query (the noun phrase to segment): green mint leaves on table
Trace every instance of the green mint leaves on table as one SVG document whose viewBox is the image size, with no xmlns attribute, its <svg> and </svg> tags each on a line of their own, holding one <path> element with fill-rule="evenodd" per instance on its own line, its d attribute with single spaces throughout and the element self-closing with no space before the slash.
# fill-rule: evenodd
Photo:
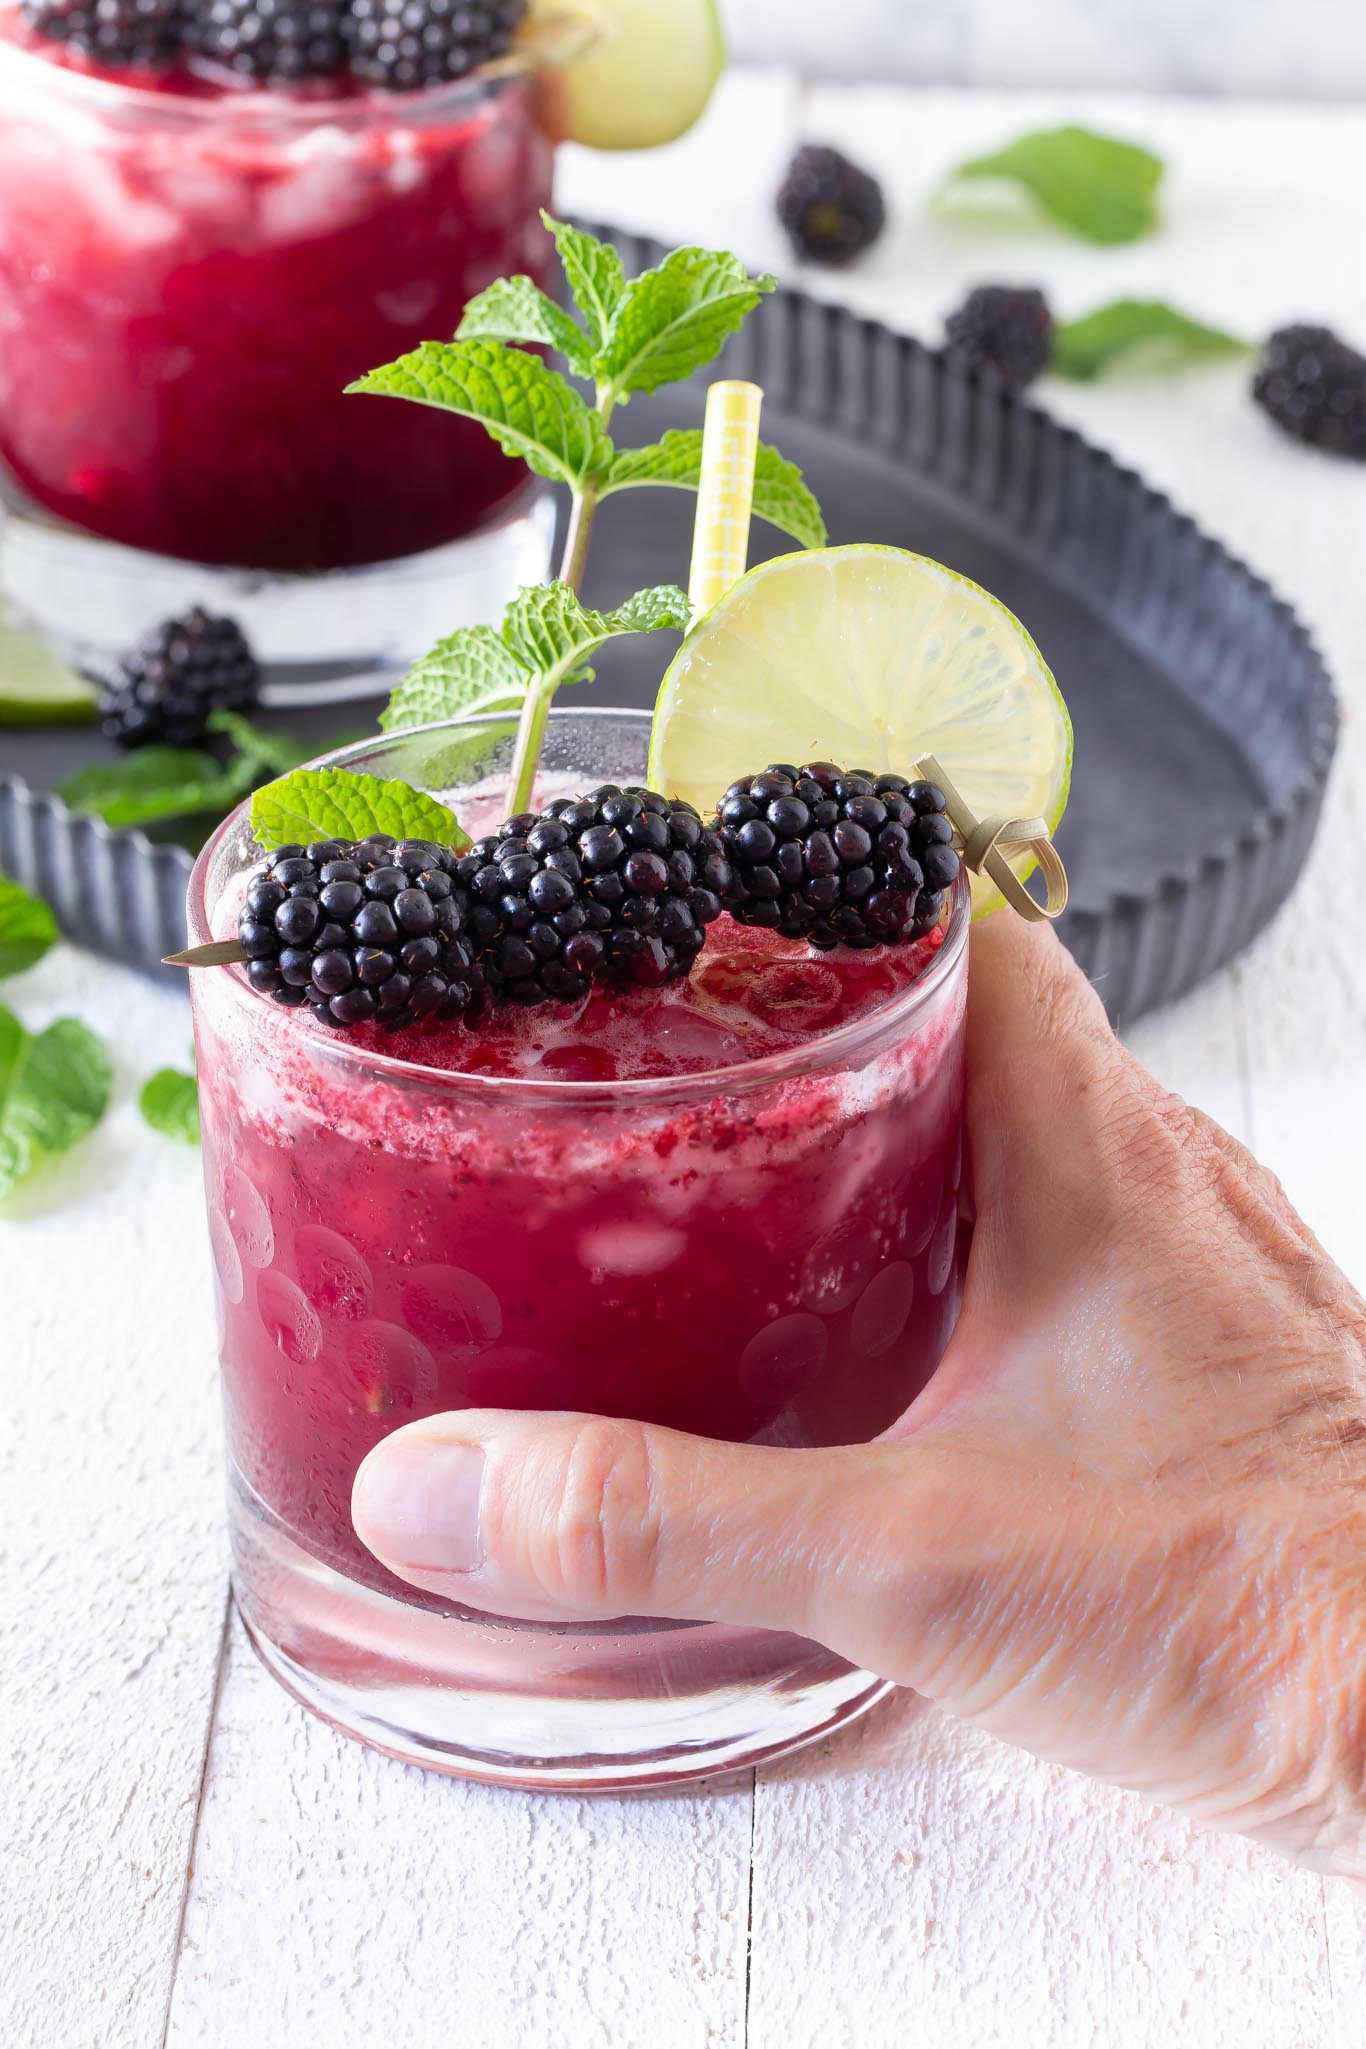
<svg viewBox="0 0 1366 2049">
<path fill-rule="evenodd" d="M 164 1068 L 151 1075 L 139 1094 L 139 1110 L 145 1122 L 159 1134 L 192 1145 L 200 1143 L 200 1119 L 197 1083 L 194 1075 L 171 1068 Z"/>
<path fill-rule="evenodd" d="M 41 959 L 59 936 L 56 921 L 49 907 L 13 880 L 0 876 L 0 979 L 20 973 Z"/>
<path fill-rule="evenodd" d="M 712 360 L 776 281 L 768 274 L 753 276 L 735 255 L 688 246 L 629 280 L 617 252 L 585 231 L 542 215 L 556 245 L 576 312 L 567 311 L 524 275 L 500 279 L 470 301 L 453 342 L 429 342 L 354 382 L 349 391 L 407 398 L 478 421 L 508 454 L 520 456 L 535 473 L 570 489 L 571 509 L 559 582 L 518 593 L 499 628 L 483 626 L 455 632 L 418 661 L 394 692 L 381 724 L 391 730 L 475 713 L 520 715 L 511 775 L 510 811 L 529 803 L 549 702 L 560 685 L 590 679 L 594 650 L 616 634 L 689 626 L 688 600 L 673 585 L 643 592 L 607 613 L 589 611 L 578 600 L 594 516 L 601 501 L 615 492 L 652 483 L 695 490 L 699 482 L 701 430 L 671 430 L 651 446 L 617 450 L 607 432 L 613 413 L 633 396 L 690 376 Z M 761 444 L 752 509 L 807 548 L 826 539 L 820 510 L 796 466 Z M 554 348 L 573 375 L 593 385 L 592 402 L 527 347 Z"/>
<path fill-rule="evenodd" d="M 1202 322 L 1161 301 L 1123 299 L 1102 306 L 1077 319 L 1054 326 L 1048 368 L 1053 373 L 1076 380 L 1094 380 L 1115 366 L 1167 369 L 1190 363 L 1250 354 L 1253 344 L 1229 332 Z"/>
<path fill-rule="evenodd" d="M 0 1200 L 4 1200 L 46 1160 L 70 1149 L 98 1123 L 107 1108 L 112 1085 L 112 1067 L 108 1054 L 97 1036 L 76 1019 L 61 1019 L 37 1034 L 30 1033 L 13 1013 L 0 1004 Z"/>
<path fill-rule="evenodd" d="M 450 810 L 436 799 L 397 780 L 388 780 L 337 768 L 298 770 L 257 790 L 251 804 L 252 833 L 264 849 L 328 839 L 358 841 L 378 832 L 460 847 L 470 844 Z"/>
<path fill-rule="evenodd" d="M 1156 196 L 1165 168 L 1161 159 L 1141 146 L 1073 125 L 1030 133 L 996 151 L 966 161 L 951 172 L 939 192 L 940 203 L 962 197 L 962 188 L 986 181 L 1018 186 L 1056 223 L 1084 239 L 1100 245 L 1115 245 L 1139 239 L 1153 229 L 1157 220 Z"/>
<path fill-rule="evenodd" d="M 305 744 L 290 736 L 266 733 L 239 714 L 222 710 L 210 716 L 209 731 L 226 739 L 234 750 L 225 766 L 203 749 L 148 745 L 117 758 L 90 763 L 72 772 L 59 787 L 60 798 L 75 812 L 101 817 L 111 827 L 134 827 L 176 818 L 211 814 L 222 818 L 265 777 L 285 774 L 319 750 L 317 743 Z"/>
</svg>

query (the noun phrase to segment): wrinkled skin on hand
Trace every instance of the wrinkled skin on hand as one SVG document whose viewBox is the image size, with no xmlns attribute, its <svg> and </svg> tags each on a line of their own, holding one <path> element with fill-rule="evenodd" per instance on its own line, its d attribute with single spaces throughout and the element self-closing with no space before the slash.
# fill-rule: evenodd
<svg viewBox="0 0 1366 2049">
<path fill-rule="evenodd" d="M 538 1619 L 644 1613 L 787 1628 L 812 1637 L 1011 1742 L 1274 1845 L 1315 1868 L 1366 1879 L 1366 1308 L 1300 1221 L 1274 1179 L 1215 1124 L 1165 1092 L 1116 1042 L 1097 1000 L 1051 935 L 1002 914 L 972 938 L 967 1120 L 975 1225 L 962 1318 L 935 1380 L 876 1445 L 810 1452 L 731 1446 L 610 1419 L 469 1411 L 411 1425 L 374 1451 L 359 1475 L 353 1507 L 360 1535 L 398 1575 L 474 1606 Z"/>
</svg>

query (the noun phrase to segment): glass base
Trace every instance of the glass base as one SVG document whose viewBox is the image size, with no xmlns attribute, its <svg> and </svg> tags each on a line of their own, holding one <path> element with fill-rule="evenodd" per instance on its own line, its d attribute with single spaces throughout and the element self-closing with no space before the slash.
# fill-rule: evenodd
<svg viewBox="0 0 1366 2049">
<path fill-rule="evenodd" d="M 293 1542 L 234 1471 L 230 1488 L 235 1594 L 250 1638 L 263 1663 L 293 1696 L 342 1732 L 404 1762 L 493 1783 L 566 1790 L 664 1786 L 753 1765 L 810 1743 L 878 1702 L 891 1686 L 808 1641 L 778 1633 L 718 1625 L 635 1621 L 602 1628 L 551 1627 L 422 1610 L 348 1579 Z"/>
<path fill-rule="evenodd" d="M 0 528 L 0 594 L 18 614 L 44 631 L 69 661 L 96 674 L 105 673 L 148 627 L 197 605 L 237 617 L 268 674 L 265 702 L 285 705 L 379 694 L 418 656 L 455 628 L 495 620 L 519 585 L 545 580 L 556 522 L 550 494 L 533 487 L 497 521 L 443 547 L 391 561 L 308 576 L 203 566 L 130 549 L 19 509 L 6 509 Z"/>
</svg>

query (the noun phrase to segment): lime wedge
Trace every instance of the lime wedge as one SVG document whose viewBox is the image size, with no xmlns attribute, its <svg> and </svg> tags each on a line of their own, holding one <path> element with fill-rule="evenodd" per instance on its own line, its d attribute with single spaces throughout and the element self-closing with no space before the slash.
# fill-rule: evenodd
<svg viewBox="0 0 1366 2049">
<path fill-rule="evenodd" d="M 62 662 L 47 641 L 37 632 L 12 622 L 0 606 L 0 726 L 55 724 L 87 720 L 95 717 L 98 690 Z"/>
<path fill-rule="evenodd" d="M 649 765 L 650 785 L 710 813 L 729 781 L 775 762 L 830 759 L 844 766 L 907 773 L 924 753 L 935 753 L 977 815 L 1043 816 L 1054 829 L 1066 804 L 1072 756 L 1072 731 L 1065 704 L 1031 637 L 1005 607 L 973 582 L 929 559 L 890 547 L 859 545 L 783 555 L 750 571 L 694 626 L 663 680 L 654 717 Z M 974 909 L 979 916 L 1003 901 L 990 881 L 974 877 Z M 1021 856 L 1021 876 L 1035 864 Z"/>
<path fill-rule="evenodd" d="M 586 15 L 594 32 L 585 56 L 559 66 L 548 78 L 550 122 L 560 138 L 605 150 L 626 150 L 668 143 L 686 132 L 700 116 L 725 65 L 725 45 L 715 0 L 573 0 L 573 12 Z M 532 28 L 565 15 L 566 0 L 532 0 Z"/>
</svg>

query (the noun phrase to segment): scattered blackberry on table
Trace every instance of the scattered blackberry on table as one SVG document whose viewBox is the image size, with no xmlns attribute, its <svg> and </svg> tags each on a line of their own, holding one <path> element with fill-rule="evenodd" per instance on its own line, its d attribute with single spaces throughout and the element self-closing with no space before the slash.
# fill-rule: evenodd
<svg viewBox="0 0 1366 2049">
<path fill-rule="evenodd" d="M 1253 397 L 1277 425 L 1293 437 L 1322 450 L 1366 461 L 1366 357 L 1323 327 L 1294 324 L 1271 334 L 1254 376 Z"/>
<path fill-rule="evenodd" d="M 597 982 L 656 987 L 685 975 L 704 943 L 705 929 L 719 914 L 732 877 L 715 838 L 692 808 L 640 787 L 620 788 L 609 783 L 578 799 L 557 799 L 541 813 L 516 815 L 461 856 L 455 874 L 470 896 L 469 925 L 494 996 L 526 1005 L 580 999 Z"/>
<path fill-rule="evenodd" d="M 340 1029 L 374 1021 L 397 1029 L 416 1023 L 478 1016 L 487 986 L 467 930 L 467 900 L 454 875 L 459 857 L 451 848 L 378 834 L 359 842 L 330 841 L 280 847 L 263 863 L 248 887 L 237 930 L 252 987 L 289 1007 L 309 1004 L 321 1020 Z"/>
<path fill-rule="evenodd" d="M 960 872 L 942 791 L 932 784 L 815 762 L 799 768 L 784 763 L 732 783 L 721 802 L 713 825 L 734 877 L 725 907 L 742 924 L 770 929 L 825 950 L 839 945 L 860 948 L 908 942 L 926 932 L 939 920 L 944 896 Z"/>
<path fill-rule="evenodd" d="M 953 361 L 970 370 L 991 372 L 1012 389 L 1021 389 L 1033 381 L 1046 367 L 1051 350 L 1053 321 L 1044 293 L 1034 288 L 987 285 L 974 289 L 946 322 L 946 354 Z"/>
<path fill-rule="evenodd" d="M 285 82 L 333 76 L 347 65 L 347 52 L 343 34 L 346 0 L 200 0 L 187 9 L 185 38 L 188 47 L 201 56 L 251 80 Z"/>
<path fill-rule="evenodd" d="M 37 33 L 59 41 L 107 69 L 163 68 L 173 61 L 180 44 L 180 0 L 21 0 L 22 17 Z"/>
<path fill-rule="evenodd" d="M 123 659 L 116 677 L 103 689 L 99 708 L 104 734 L 128 749 L 155 742 L 176 746 L 194 745 L 203 739 L 211 713 L 221 710 L 246 712 L 255 705 L 259 692 L 260 672 L 247 640 L 234 619 L 211 616 L 198 607 L 182 617 L 165 621 L 147 633 Z"/>
<path fill-rule="evenodd" d="M 411 89 L 458 79 L 507 52 L 527 10 L 527 0 L 353 0 L 345 18 L 344 31 L 353 74 L 369 83 L 392 89 Z"/>
<path fill-rule="evenodd" d="M 885 205 L 879 182 L 839 152 L 827 146 L 806 145 L 798 150 L 790 163 L 777 198 L 777 215 L 799 257 L 813 262 L 838 265 L 852 260 L 876 242 L 885 224 Z"/>
</svg>

